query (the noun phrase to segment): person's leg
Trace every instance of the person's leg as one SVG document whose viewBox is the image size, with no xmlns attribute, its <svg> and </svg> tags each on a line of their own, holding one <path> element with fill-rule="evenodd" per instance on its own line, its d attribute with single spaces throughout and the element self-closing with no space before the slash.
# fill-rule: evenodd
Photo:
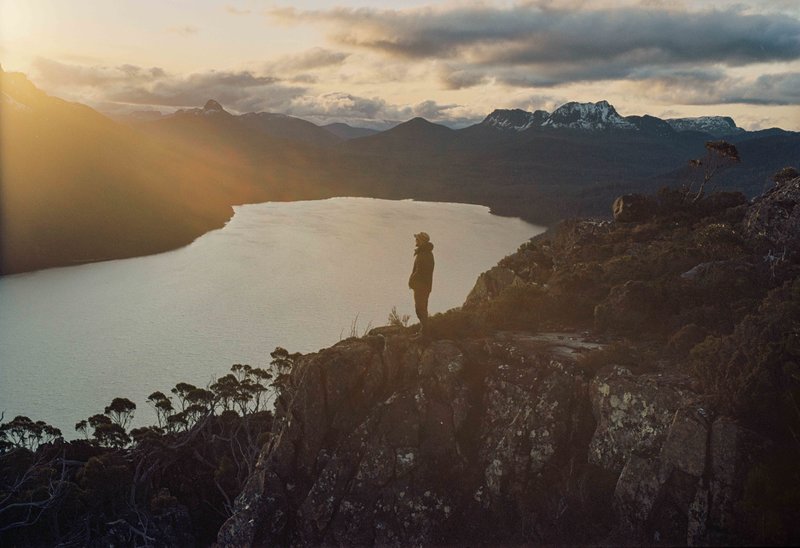
<svg viewBox="0 0 800 548">
<path fill-rule="evenodd" d="M 421 326 L 420 332 L 424 333 L 427 324 L 428 316 L 428 310 L 427 312 L 428 304 L 429 292 L 421 291 L 414 291 L 415 311 Z"/>
</svg>

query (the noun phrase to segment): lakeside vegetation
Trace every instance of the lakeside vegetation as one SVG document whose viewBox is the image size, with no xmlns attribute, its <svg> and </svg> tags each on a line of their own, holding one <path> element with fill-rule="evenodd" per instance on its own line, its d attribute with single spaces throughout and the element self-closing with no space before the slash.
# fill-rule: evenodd
<svg viewBox="0 0 800 548">
<path fill-rule="evenodd" d="M 207 545 L 214 541 L 220 525 L 232 513 L 233 501 L 255 467 L 259 451 L 268 440 L 273 417 L 272 409 L 290 389 L 288 374 L 297 356 L 279 348 L 271 353 L 272 361 L 267 370 L 243 364 L 233 364 L 230 372 L 203 389 L 181 381 L 169 393 L 153 392 L 147 402 L 156 411 L 157 425 L 128 429 L 136 409 L 135 402 L 117 397 L 101 413 L 75 424 L 83 439 L 65 441 L 59 429 L 21 416 L 0 425 L 0 538 L 5 546 L 56 545 Z"/>
</svg>

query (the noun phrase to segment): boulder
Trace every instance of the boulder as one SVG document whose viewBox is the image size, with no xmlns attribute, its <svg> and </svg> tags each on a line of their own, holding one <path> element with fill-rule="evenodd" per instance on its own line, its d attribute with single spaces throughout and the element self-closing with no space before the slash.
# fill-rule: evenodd
<svg viewBox="0 0 800 548">
<path fill-rule="evenodd" d="M 478 278 L 475 285 L 468 295 L 464 303 L 464 307 L 471 307 L 495 298 L 507 287 L 522 284 L 523 280 L 510 269 L 499 266 L 496 266 L 481 274 Z"/>
<path fill-rule="evenodd" d="M 749 240 L 765 251 L 770 251 L 770 255 L 783 258 L 789 258 L 800 252 L 800 191 L 800 178 L 795 178 L 783 182 L 756 199 L 747 210 L 743 224 L 743 231 Z"/>
<path fill-rule="evenodd" d="M 640 222 L 646 221 L 652 216 L 654 209 L 654 203 L 652 198 L 641 194 L 627 194 L 617 197 L 614 201 L 612 207 L 613 218 L 617 222 L 625 223 Z"/>
</svg>

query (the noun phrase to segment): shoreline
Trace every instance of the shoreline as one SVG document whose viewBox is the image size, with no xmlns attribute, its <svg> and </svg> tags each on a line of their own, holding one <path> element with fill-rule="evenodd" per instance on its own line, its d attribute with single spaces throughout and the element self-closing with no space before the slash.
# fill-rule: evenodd
<svg viewBox="0 0 800 548">
<path fill-rule="evenodd" d="M 0 280 L 14 276 L 27 275 L 54 269 L 77 267 L 96 263 L 132 259 L 158 255 L 178 250 L 190 245 L 198 239 L 214 231 L 224 228 L 233 218 L 238 207 L 268 203 L 287 203 L 321 201 L 340 198 L 400 201 L 410 201 L 420 203 L 446 204 L 475 206 L 485 208 L 491 216 L 507 218 L 515 218 L 530 224 L 549 230 L 555 223 L 546 223 L 534 220 L 521 215 L 510 212 L 506 213 L 498 210 L 497 207 L 470 201 L 442 200 L 409 198 L 389 198 L 372 196 L 337 195 L 334 196 L 295 200 L 277 200 L 273 199 L 255 202 L 238 203 L 230 205 L 230 216 L 223 222 L 199 233 L 183 243 L 157 248 L 150 252 L 130 254 L 123 254 L 104 258 L 82 259 L 73 259 L 68 262 L 59 262 L 39 268 L 0 273 Z"/>
</svg>

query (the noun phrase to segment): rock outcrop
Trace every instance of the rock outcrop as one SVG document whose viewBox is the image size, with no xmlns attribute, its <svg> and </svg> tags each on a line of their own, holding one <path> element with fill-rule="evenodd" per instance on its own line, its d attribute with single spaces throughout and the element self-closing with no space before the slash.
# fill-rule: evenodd
<svg viewBox="0 0 800 548">
<path fill-rule="evenodd" d="M 800 176 L 781 183 L 757 199 L 747 213 L 744 224 L 745 231 L 749 238 L 759 241 L 764 247 L 769 248 L 771 257 L 785 259 L 787 254 L 796 255 L 800 250 L 800 199 Z"/>
<path fill-rule="evenodd" d="M 742 463 L 753 459 L 748 451 L 757 437 L 724 417 L 714 420 L 684 376 L 653 373 L 638 376 L 623 367 L 608 366 L 591 379 L 576 358 L 600 346 L 569 334 L 531 335 L 503 332 L 489 338 L 421 343 L 409 339 L 402 329 L 383 329 L 302 358 L 293 371 L 289 398 L 260 457 L 257 470 L 236 502 L 236 511 L 219 533 L 219 545 L 413 545 L 461 543 L 479 538 L 487 542 L 596 542 L 607 539 L 669 540 L 682 543 L 709 542 L 736 529 L 734 500 L 742 488 Z"/>
<path fill-rule="evenodd" d="M 588 383 L 569 355 L 583 343 L 515 335 L 463 342 L 437 341 L 425 346 L 411 341 L 404 335 L 381 334 L 361 340 L 349 340 L 323 352 L 305 357 L 292 373 L 296 389 L 270 443 L 263 450 L 257 472 L 237 502 L 237 512 L 219 533 L 220 544 L 413 544 L 442 543 L 469 538 L 471 531 L 490 531 L 497 520 L 525 514 L 525 505 L 542 487 L 542 480 L 575 456 L 573 448 L 588 444 L 592 419 L 587 397 Z M 552 358 L 540 349 L 554 348 Z"/>
<path fill-rule="evenodd" d="M 496 266 L 481 274 L 478 278 L 475 285 L 467 297 L 464 304 L 465 307 L 473 306 L 497 297 L 505 288 L 514 285 L 519 285 L 523 283 L 522 279 L 513 271 L 507 268 L 500 266 Z"/>
</svg>

